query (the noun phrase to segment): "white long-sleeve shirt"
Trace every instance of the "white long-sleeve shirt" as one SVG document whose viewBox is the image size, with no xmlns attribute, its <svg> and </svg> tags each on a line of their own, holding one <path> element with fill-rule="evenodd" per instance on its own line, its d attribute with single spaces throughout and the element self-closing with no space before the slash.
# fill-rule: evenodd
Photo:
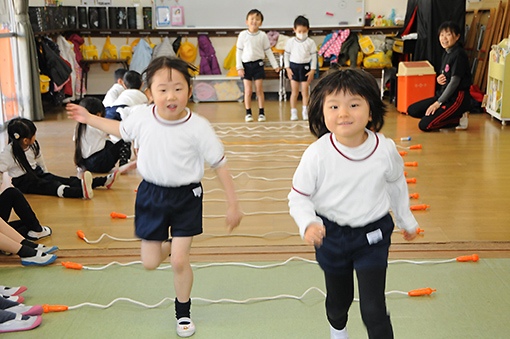
<svg viewBox="0 0 510 339">
<path fill-rule="evenodd" d="M 236 45 L 237 47 L 236 58 L 236 69 L 244 69 L 242 62 L 250 62 L 264 59 L 264 55 L 266 55 L 272 66 L 275 69 L 279 67 L 273 54 L 271 49 L 269 40 L 266 33 L 260 30 L 255 33 L 250 33 L 249 30 L 244 30 L 240 32 Z"/>
<path fill-rule="evenodd" d="M 393 141 L 373 132 L 366 130 L 368 134 L 367 140 L 360 146 L 353 148 L 347 147 L 339 143 L 331 132 L 326 134 L 307 148 L 293 177 L 293 187 L 288 196 L 290 212 L 299 228 L 301 236 L 304 237 L 305 230 L 312 223 L 323 224 L 317 213 L 340 225 L 347 225 L 351 227 L 362 227 L 381 218 L 389 212 L 390 208 L 393 212 L 397 226 L 413 233 L 418 225 L 409 207 L 409 198 L 407 184 L 404 176 L 403 161 L 397 150 Z"/>
<path fill-rule="evenodd" d="M 81 147 L 82 157 L 85 159 L 89 157 L 95 153 L 105 148 L 106 142 L 108 138 L 108 134 L 102 131 L 91 126 L 87 126 L 84 133 L 82 134 L 81 141 Z M 73 135 L 73 142 L 77 136 Z"/>
<path fill-rule="evenodd" d="M 11 178 L 19 177 L 25 174 L 25 170 L 16 163 L 12 154 L 12 144 L 7 144 L 4 148 L 0 155 L 0 172 L 2 173 L 7 172 Z M 43 171 L 46 172 L 46 168 L 42 154 L 42 152 L 40 152 L 38 157 L 36 157 L 34 151 L 30 148 L 26 148 L 25 153 L 26 157 L 31 168 L 34 169 L 39 165 Z"/>
<path fill-rule="evenodd" d="M 289 39 L 286 45 L 284 55 L 284 64 L 286 68 L 290 66 L 290 62 L 294 63 L 299 64 L 311 63 L 311 69 L 317 69 L 317 48 L 315 42 L 310 37 L 304 40 L 300 40 L 294 37 Z"/>
<path fill-rule="evenodd" d="M 121 84 L 117 83 L 115 83 L 107 92 L 102 102 L 105 107 L 109 107 L 113 106 L 115 101 L 119 96 L 125 89 Z"/>
</svg>

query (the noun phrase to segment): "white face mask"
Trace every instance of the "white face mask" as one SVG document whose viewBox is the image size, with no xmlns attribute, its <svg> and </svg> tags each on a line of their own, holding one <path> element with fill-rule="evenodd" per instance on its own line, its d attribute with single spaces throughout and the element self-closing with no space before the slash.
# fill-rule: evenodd
<svg viewBox="0 0 510 339">
<path fill-rule="evenodd" d="M 296 37 L 300 40 L 305 40 L 308 36 L 308 34 L 306 33 L 296 33 Z"/>
</svg>

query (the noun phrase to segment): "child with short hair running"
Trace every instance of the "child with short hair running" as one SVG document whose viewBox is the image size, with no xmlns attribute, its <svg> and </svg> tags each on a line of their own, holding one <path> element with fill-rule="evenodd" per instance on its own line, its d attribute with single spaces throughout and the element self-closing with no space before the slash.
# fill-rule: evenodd
<svg viewBox="0 0 510 339">
<path fill-rule="evenodd" d="M 293 178 L 292 191 L 288 194 L 290 213 L 296 223 L 304 240 L 315 247 L 317 261 L 324 272 L 327 292 L 326 309 L 331 331 L 331 338 L 342 339 L 348 338 L 346 327 L 348 312 L 352 302 L 354 293 L 353 271 L 356 270 L 362 318 L 371 339 L 382 339 L 393 338 L 393 332 L 385 301 L 385 289 L 388 254 L 394 223 L 389 211 L 393 211 L 397 225 L 402 229 L 404 238 L 409 241 L 416 237 L 417 223 L 410 210 L 407 184 L 404 176 L 403 161 L 396 149 L 394 142 L 378 132 L 383 127 L 385 110 L 375 79 L 370 74 L 358 69 L 348 69 L 334 72 L 319 81 L 311 94 L 309 123 L 311 132 L 318 138 L 304 153 Z"/>
<path fill-rule="evenodd" d="M 105 119 L 90 114 L 81 106 L 68 104 L 67 108 L 70 118 L 88 124 L 129 141 L 134 140 L 139 147 L 138 158 L 138 171 L 144 179 L 138 189 L 135 207 L 135 234 L 142 239 L 141 248 L 141 257 L 145 269 L 156 269 L 170 254 L 172 268 L 174 273 L 175 303 L 178 336 L 186 337 L 193 335 L 195 327 L 190 317 L 191 300 L 190 296 L 193 279 L 193 272 L 190 265 L 190 252 L 193 236 L 202 234 L 202 187 L 200 182 L 204 173 L 204 160 L 215 170 L 226 194 L 227 202 L 226 223 L 230 231 L 239 224 L 242 217 L 235 192 L 234 183 L 227 166 L 222 144 L 216 136 L 212 127 L 206 119 L 190 111 L 186 105 L 192 94 L 192 89 L 189 71 L 195 68 L 178 58 L 159 57 L 151 61 L 145 72 L 148 86 L 147 93 L 154 104 L 149 106 L 139 106 L 136 113 L 121 121 Z M 169 226 L 172 239 L 169 240 Z"/>
<path fill-rule="evenodd" d="M 293 30 L 296 36 L 288 41 L 285 48 L 284 57 L 284 63 L 287 74 L 291 82 L 291 94 L 290 98 L 291 110 L 291 116 L 290 120 L 294 121 L 298 120 L 297 101 L 299 93 L 299 87 L 301 87 L 302 103 L 302 116 L 303 120 L 308 120 L 308 107 L 309 90 L 310 84 L 314 77 L 317 66 L 317 47 L 314 41 L 308 37 L 309 27 L 309 20 L 303 16 L 299 16 L 295 19 Z"/>
<path fill-rule="evenodd" d="M 253 91 L 252 84 L 255 81 L 255 91 L 258 99 L 259 111 L 258 122 L 266 121 L 264 109 L 265 100 L 263 88 L 263 80 L 265 76 L 263 59 L 265 54 L 277 74 L 280 70 L 271 49 L 269 40 L 265 32 L 258 29 L 263 23 L 263 15 L 258 9 L 253 9 L 248 12 L 246 19 L 246 23 L 249 29 L 241 31 L 237 39 L 236 68 L 240 77 L 243 79 L 244 89 L 244 99 L 246 111 L 245 122 L 252 122 L 253 120 L 251 109 L 251 99 Z"/>
<path fill-rule="evenodd" d="M 23 194 L 34 194 L 47 195 L 68 198 L 78 198 L 89 199 L 93 198 L 93 189 L 97 187 L 102 187 L 111 188 L 118 175 L 117 171 L 107 176 L 92 178 L 91 172 L 85 171 L 82 179 L 75 177 L 60 177 L 48 172 L 47 171 L 39 144 L 36 139 L 36 134 L 37 128 L 33 122 L 24 118 L 14 118 L 7 123 L 7 127 L 9 142 L 0 154 L 0 173 L 7 172 L 12 179 L 12 185 L 20 190 Z"/>
</svg>

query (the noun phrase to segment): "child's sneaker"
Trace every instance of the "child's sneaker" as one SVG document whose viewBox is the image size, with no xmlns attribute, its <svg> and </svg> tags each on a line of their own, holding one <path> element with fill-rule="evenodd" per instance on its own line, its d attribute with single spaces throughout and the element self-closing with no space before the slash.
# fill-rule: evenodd
<svg viewBox="0 0 510 339">
<path fill-rule="evenodd" d="M 44 311 L 43 312 L 43 308 L 41 305 L 29 306 L 21 304 L 19 304 L 5 309 L 5 311 L 9 311 L 10 312 L 27 316 L 31 316 L 42 315 Z"/>
<path fill-rule="evenodd" d="M 245 119 L 246 122 L 253 122 L 253 118 L 251 114 L 246 114 Z"/>
<path fill-rule="evenodd" d="M 459 124 L 456 128 L 458 130 L 463 130 L 467 129 L 468 125 L 469 112 L 465 112 L 460 119 Z"/>
<path fill-rule="evenodd" d="M 298 116 L 297 111 L 295 112 L 291 112 L 291 115 L 290 120 L 292 121 L 296 121 L 298 120 Z"/>
<path fill-rule="evenodd" d="M 92 199 L 94 195 L 92 187 L 93 177 L 92 179 L 92 175 L 89 171 L 85 171 L 87 172 L 84 172 L 83 177 L 81 180 L 82 189 L 83 195 L 83 199 Z"/>
<path fill-rule="evenodd" d="M 263 122 L 267 120 L 266 119 L 265 114 L 259 114 L 258 119 L 259 122 Z"/>
<path fill-rule="evenodd" d="M 110 189 L 113 184 L 117 178 L 120 173 L 120 171 L 119 170 L 115 170 L 114 172 L 108 175 L 106 180 L 105 185 L 107 189 Z"/>
<path fill-rule="evenodd" d="M 17 313 L 15 319 L 4 322 L 0 324 L 0 333 L 5 333 L 10 332 L 30 330 L 39 326 L 42 322 L 42 318 L 40 315 L 34 316 L 25 316 Z"/>
<path fill-rule="evenodd" d="M 308 120 L 308 115 L 307 111 L 304 110 L 302 113 L 303 120 L 306 121 Z"/>
<path fill-rule="evenodd" d="M 177 320 L 177 330 L 176 328 L 177 334 L 181 337 L 188 337 L 192 336 L 195 332 L 195 328 L 194 324 L 189 317 L 183 317 Z"/>
<path fill-rule="evenodd" d="M 52 233 L 52 231 L 50 227 L 46 226 L 42 226 L 42 230 L 41 232 L 37 232 L 33 231 L 32 230 L 28 231 L 27 235 L 30 240 L 38 240 L 51 235 Z"/>
<path fill-rule="evenodd" d="M 16 296 L 26 291 L 28 289 L 24 286 L 14 287 L 0 286 L 0 295 L 7 296 Z"/>
<path fill-rule="evenodd" d="M 1 298 L 11 301 L 15 302 L 22 303 L 25 301 L 24 297 L 20 295 L 12 296 L 8 296 L 0 295 Z"/>
<path fill-rule="evenodd" d="M 37 252 L 38 251 L 48 254 L 52 253 L 58 250 L 59 248 L 56 246 L 48 247 L 41 244 L 40 244 L 35 248 Z"/>
<path fill-rule="evenodd" d="M 48 254 L 38 251 L 36 251 L 37 255 L 30 257 L 22 257 L 21 260 L 21 264 L 24 266 L 36 265 L 41 266 L 50 264 L 54 262 L 57 258 L 57 256 L 53 254 Z"/>
</svg>

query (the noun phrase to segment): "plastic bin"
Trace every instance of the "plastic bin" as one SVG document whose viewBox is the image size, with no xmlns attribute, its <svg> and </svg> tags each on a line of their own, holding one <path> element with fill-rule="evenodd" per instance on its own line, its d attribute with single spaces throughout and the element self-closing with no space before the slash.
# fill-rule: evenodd
<svg viewBox="0 0 510 339">
<path fill-rule="evenodd" d="M 412 104 L 435 95 L 436 74 L 432 65 L 427 61 L 417 61 L 415 62 L 400 62 L 399 64 L 397 77 L 398 81 L 397 90 L 397 110 L 403 113 L 407 113 L 408 107 Z"/>
<path fill-rule="evenodd" d="M 195 103 L 202 102 L 231 101 L 238 101 L 240 102 L 244 100 L 244 89 L 243 82 L 240 77 L 228 77 L 220 75 L 199 75 L 192 80 L 193 90 L 193 100 Z"/>
</svg>

